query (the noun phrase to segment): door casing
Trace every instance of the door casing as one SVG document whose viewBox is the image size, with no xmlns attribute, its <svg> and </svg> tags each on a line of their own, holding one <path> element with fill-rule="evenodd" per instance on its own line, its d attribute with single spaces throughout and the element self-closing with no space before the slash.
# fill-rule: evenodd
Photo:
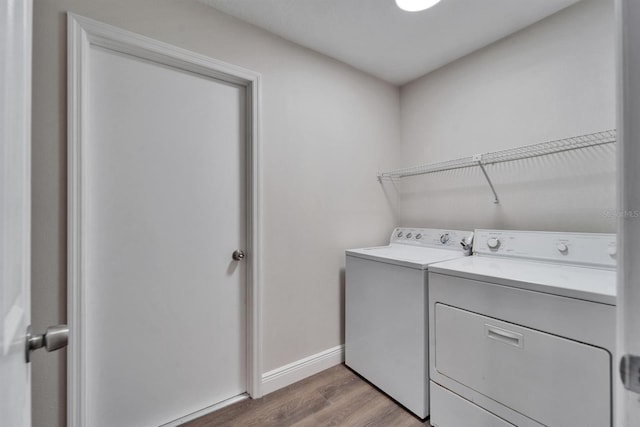
<svg viewBox="0 0 640 427">
<path fill-rule="evenodd" d="M 640 95 L 640 28 L 637 24 L 640 14 L 640 7 L 637 0 L 616 0 L 616 20 L 617 100 L 618 168 L 617 172 L 618 224 L 617 236 L 618 246 L 617 327 L 617 353 L 613 364 L 614 392 L 613 398 L 615 409 L 614 425 L 618 427 L 635 426 L 640 424 L 640 401 L 637 394 L 624 388 L 618 368 L 622 357 L 626 355 L 640 355 L 640 287 L 638 283 L 640 279 L 640 225 L 639 221 L 640 203 L 640 176 L 638 172 L 638 163 L 640 159 L 640 124 L 638 120 Z"/>
<path fill-rule="evenodd" d="M 83 231 L 85 226 L 83 186 L 83 150 L 87 113 L 88 79 L 87 75 L 89 52 L 92 47 L 104 48 L 245 87 L 247 109 L 246 113 L 247 243 L 248 258 L 246 291 L 247 305 L 246 313 L 247 337 L 247 393 L 254 398 L 261 397 L 261 267 L 261 193 L 260 188 L 261 178 L 259 137 L 260 129 L 260 74 L 232 65 L 87 18 L 73 14 L 68 14 L 68 234 L 68 321 L 70 332 L 67 367 L 68 371 L 67 409 L 69 426 L 80 427 L 86 425 L 86 395 L 84 382 L 86 365 L 84 342 L 83 317 L 85 309 L 83 290 L 85 282 L 83 272 Z"/>
</svg>

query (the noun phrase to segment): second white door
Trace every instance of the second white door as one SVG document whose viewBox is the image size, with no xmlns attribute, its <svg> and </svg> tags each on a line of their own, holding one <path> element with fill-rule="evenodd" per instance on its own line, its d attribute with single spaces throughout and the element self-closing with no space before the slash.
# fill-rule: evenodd
<svg viewBox="0 0 640 427">
<path fill-rule="evenodd" d="M 84 211 L 84 324 L 86 421 L 89 426 L 125 426 L 160 425 L 246 392 L 246 350 L 245 263 L 232 259 L 233 252 L 246 246 L 245 118 L 246 88 L 94 46 L 88 60 L 87 133 L 82 147 Z"/>
</svg>

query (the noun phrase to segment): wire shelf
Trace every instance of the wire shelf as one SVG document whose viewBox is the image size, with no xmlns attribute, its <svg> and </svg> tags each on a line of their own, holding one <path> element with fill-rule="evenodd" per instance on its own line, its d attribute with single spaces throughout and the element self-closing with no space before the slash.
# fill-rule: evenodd
<svg viewBox="0 0 640 427">
<path fill-rule="evenodd" d="M 488 153 L 482 155 L 482 163 L 486 165 L 497 163 L 524 159 L 558 153 L 573 150 L 597 146 L 616 142 L 616 130 L 609 130 L 601 132 L 552 141 L 511 149 Z"/>
<path fill-rule="evenodd" d="M 392 171 L 379 174 L 378 176 L 384 178 L 400 178 L 431 173 L 458 169 L 477 166 L 477 161 L 474 161 L 472 156 L 459 159 L 436 163 L 420 165 Z"/>
<path fill-rule="evenodd" d="M 378 173 L 378 180 L 400 179 L 406 177 L 473 167 L 480 167 L 494 194 L 495 198 L 494 202 L 499 203 L 497 195 L 484 166 L 505 162 L 531 158 L 614 143 L 615 143 L 617 134 L 616 129 L 546 142 L 515 148 L 475 155 L 458 159 L 435 163 L 418 165 L 386 172 Z"/>
</svg>

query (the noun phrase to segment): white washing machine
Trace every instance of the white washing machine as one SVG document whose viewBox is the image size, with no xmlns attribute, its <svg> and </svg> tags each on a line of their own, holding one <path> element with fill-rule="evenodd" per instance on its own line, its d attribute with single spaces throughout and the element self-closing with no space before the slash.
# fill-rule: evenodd
<svg viewBox="0 0 640 427">
<path fill-rule="evenodd" d="M 468 231 L 403 228 L 396 228 L 393 232 L 388 246 L 346 250 L 345 331 L 345 361 L 348 366 L 421 418 L 427 417 L 429 413 L 428 399 L 427 276 L 427 267 L 432 263 L 463 257 L 469 254 L 474 233 Z"/>
<path fill-rule="evenodd" d="M 429 274 L 431 424 L 436 427 L 488 427 L 501 426 L 536 427 L 604 427 L 612 425 L 612 368 L 615 343 L 616 267 L 616 235 L 486 230 L 476 230 L 472 256 L 431 266 Z"/>
</svg>

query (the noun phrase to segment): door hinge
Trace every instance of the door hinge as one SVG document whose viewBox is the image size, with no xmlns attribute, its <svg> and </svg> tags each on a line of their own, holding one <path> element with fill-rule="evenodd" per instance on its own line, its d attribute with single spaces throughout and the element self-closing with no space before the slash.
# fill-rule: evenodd
<svg viewBox="0 0 640 427">
<path fill-rule="evenodd" d="M 625 388 L 630 391 L 640 394 L 640 356 L 627 354 L 622 357 L 619 366 L 621 378 Z"/>
</svg>

